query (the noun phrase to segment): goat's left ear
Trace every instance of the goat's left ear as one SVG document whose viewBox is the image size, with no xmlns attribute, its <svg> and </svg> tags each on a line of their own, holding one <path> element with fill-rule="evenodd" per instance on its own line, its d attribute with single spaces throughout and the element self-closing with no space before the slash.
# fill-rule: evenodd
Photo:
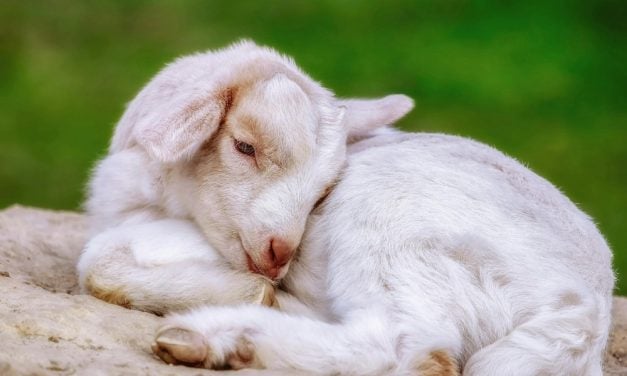
<svg viewBox="0 0 627 376">
<path fill-rule="evenodd" d="M 228 88 L 221 88 L 216 86 L 202 90 L 181 91 L 162 103 L 155 103 L 151 111 L 145 114 L 137 123 L 132 132 L 138 143 L 144 147 L 153 158 L 163 162 L 168 163 L 191 158 L 203 144 L 217 129 L 220 123 L 225 116 L 233 99 L 233 90 Z"/>
<path fill-rule="evenodd" d="M 344 124 L 347 129 L 349 138 L 365 134 L 377 128 L 392 124 L 404 116 L 414 108 L 414 101 L 407 96 L 400 94 L 394 94 L 382 98 L 374 99 L 348 99 L 338 100 L 338 105 L 346 108 L 346 112 L 344 116 Z"/>
</svg>

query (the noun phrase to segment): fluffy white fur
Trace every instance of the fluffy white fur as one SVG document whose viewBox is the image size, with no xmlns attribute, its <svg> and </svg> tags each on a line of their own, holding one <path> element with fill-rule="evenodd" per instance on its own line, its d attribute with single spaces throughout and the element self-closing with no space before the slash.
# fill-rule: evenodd
<svg viewBox="0 0 627 376">
<path fill-rule="evenodd" d="M 224 49 L 181 58 L 166 67 L 131 102 L 115 130 L 108 155 L 96 166 L 92 178 L 86 207 L 92 223 L 92 235 L 77 266 L 82 289 L 102 299 L 129 307 L 161 313 L 206 304 L 228 304 L 263 301 L 269 285 L 267 278 L 249 272 L 251 268 L 278 279 L 287 271 L 291 254 L 300 242 L 308 215 L 315 203 L 335 181 L 345 161 L 347 135 L 354 138 L 385 123 L 393 122 L 411 109 L 414 103 L 403 95 L 393 95 L 377 100 L 337 100 L 332 94 L 299 70 L 292 60 L 266 48 L 244 41 Z M 251 144 L 256 152 L 251 156 L 243 154 L 236 149 L 236 142 Z M 280 263 L 273 259 L 277 242 L 285 259 Z"/>
<path fill-rule="evenodd" d="M 282 282 L 282 287 L 324 318 L 319 319 L 257 307 L 209 307 L 170 317 L 162 332 L 178 327 L 200 335 L 209 352 L 202 366 L 264 367 L 271 369 L 297 369 L 313 374 L 375 375 L 392 374 L 416 374 L 417 364 L 435 349 L 445 350 L 456 359 L 466 375 L 602 375 L 601 362 L 610 324 L 611 295 L 614 283 L 610 251 L 592 221 L 547 181 L 492 148 L 467 139 L 436 134 L 406 134 L 400 133 L 375 136 L 352 145 L 346 171 L 326 202 L 311 215 L 299 253 Z M 243 346 L 256 355 L 245 364 L 236 356 Z"/>
<path fill-rule="evenodd" d="M 384 131 L 368 138 L 366 132 L 400 117 L 412 107 L 409 101 L 396 95 L 379 101 L 338 101 L 303 74 L 289 60 L 246 42 L 228 49 L 181 59 L 161 72 L 130 105 L 116 131 L 109 155 L 96 167 L 87 208 L 94 219 L 94 233 L 78 266 L 84 288 L 110 301 L 159 312 L 210 303 L 227 304 L 258 301 L 268 280 L 249 272 L 245 254 L 261 264 L 270 238 L 279 235 L 295 245 L 303 239 L 297 256 L 281 270 L 280 311 L 260 306 L 208 307 L 169 317 L 158 335 L 155 351 L 167 361 L 217 368 L 259 367 L 317 374 L 372 375 L 393 374 L 454 375 L 443 363 L 428 371 L 423 364 L 433 364 L 433 354 L 441 350 L 453 357 L 468 375 L 601 375 L 601 356 L 608 334 L 613 277 L 610 251 L 593 223 L 552 185 L 496 150 L 466 139 L 448 136 Z M 330 196 L 308 217 L 310 209 L 336 177 L 344 163 L 347 132 L 350 142 L 348 164 Z M 261 152 L 254 165 L 233 150 L 233 138 L 243 138 Z M 257 133 L 250 130 L 250 117 L 255 119 Z"/>
</svg>

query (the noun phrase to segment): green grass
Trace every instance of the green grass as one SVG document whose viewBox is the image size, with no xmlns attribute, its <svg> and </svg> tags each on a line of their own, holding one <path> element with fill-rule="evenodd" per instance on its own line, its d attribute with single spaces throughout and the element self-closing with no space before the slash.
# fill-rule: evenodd
<svg viewBox="0 0 627 376">
<path fill-rule="evenodd" d="M 343 96 L 374 96 L 394 92 L 410 94 L 417 102 L 416 110 L 400 124 L 407 130 L 446 132 L 468 136 L 484 141 L 519 159 L 557 185 L 595 219 L 613 247 L 619 279 L 619 293 L 627 293 L 627 253 L 627 190 L 627 3 L 623 1 L 447 1 L 389 1 L 368 3 L 354 0 L 300 1 L 223 1 L 8 1 L 0 3 L 0 208 L 15 203 L 59 209 L 79 209 L 83 188 L 92 162 L 104 154 L 113 126 L 123 111 L 124 105 L 159 68 L 180 54 L 222 46 L 244 36 L 291 54 L 308 73 Z"/>
</svg>

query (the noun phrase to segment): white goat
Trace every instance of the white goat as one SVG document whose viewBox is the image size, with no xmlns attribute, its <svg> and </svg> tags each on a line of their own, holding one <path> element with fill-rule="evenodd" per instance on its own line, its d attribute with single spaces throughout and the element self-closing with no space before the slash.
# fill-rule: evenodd
<svg viewBox="0 0 627 376">
<path fill-rule="evenodd" d="M 207 304 L 232 304 L 246 302 L 274 303 L 271 281 L 284 277 L 294 250 L 300 242 L 307 218 L 315 203 L 335 181 L 345 159 L 347 133 L 351 137 L 400 118 L 414 106 L 410 98 L 399 95 L 368 101 L 337 101 L 332 94 L 301 72 L 291 60 L 269 49 L 244 41 L 223 50 L 181 58 L 161 71 L 129 105 L 115 131 L 108 156 L 96 166 L 91 182 L 87 209 L 92 221 L 92 235 L 78 263 L 79 280 L 83 289 L 104 300 L 129 307 L 159 313 Z"/>
<path fill-rule="evenodd" d="M 284 294 L 277 297 L 286 313 L 261 306 L 208 307 L 170 317 L 157 335 L 153 350 L 166 361 L 210 368 L 259 368 L 303 371 L 308 374 L 375 375 L 455 375 L 460 367 L 465 375 L 602 375 L 602 358 L 610 324 L 610 310 L 614 282 L 610 250 L 591 220 L 553 186 L 510 158 L 489 147 L 467 139 L 435 134 L 409 134 L 391 131 L 354 143 L 349 149 L 348 165 L 332 192 L 311 215 L 300 249 L 282 283 L 282 288 L 311 308 L 312 314 L 290 313 L 290 303 L 284 304 Z"/>
</svg>

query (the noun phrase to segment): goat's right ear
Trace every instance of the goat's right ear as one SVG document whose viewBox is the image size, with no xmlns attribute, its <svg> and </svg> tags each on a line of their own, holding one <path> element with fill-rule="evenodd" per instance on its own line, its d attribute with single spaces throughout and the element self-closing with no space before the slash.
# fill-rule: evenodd
<svg viewBox="0 0 627 376">
<path fill-rule="evenodd" d="M 218 128 L 225 116 L 233 100 L 233 89 L 206 88 L 205 90 L 193 90 L 176 93 L 162 103 L 155 103 L 149 112 L 143 114 L 137 121 L 132 131 L 132 135 L 138 144 L 145 148 L 151 157 L 164 163 L 170 163 L 191 158 L 200 148 L 205 141 L 209 139 Z"/>
<path fill-rule="evenodd" d="M 347 129 L 349 138 L 365 134 L 377 128 L 392 124 L 404 116 L 414 108 L 414 102 L 410 97 L 400 94 L 396 94 L 376 99 L 346 99 L 338 101 L 338 105 L 346 107 L 346 113 L 344 117 L 344 123 Z"/>
</svg>

